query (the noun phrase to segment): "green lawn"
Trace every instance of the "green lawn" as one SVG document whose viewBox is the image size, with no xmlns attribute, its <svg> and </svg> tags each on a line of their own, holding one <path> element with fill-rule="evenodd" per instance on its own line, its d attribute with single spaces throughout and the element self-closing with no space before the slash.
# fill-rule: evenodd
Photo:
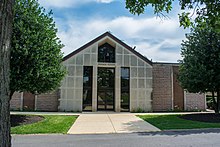
<svg viewBox="0 0 220 147">
<path fill-rule="evenodd" d="M 45 119 L 39 122 L 31 124 L 18 126 L 14 127 L 11 128 L 11 133 L 14 134 L 35 134 L 52 133 L 61 133 L 66 134 L 69 129 L 75 121 L 77 117 L 78 116 L 70 116 L 52 115 L 43 115 L 43 116 Z"/>
<path fill-rule="evenodd" d="M 139 117 L 155 126 L 162 130 L 182 129 L 190 129 L 207 128 L 220 128 L 220 123 L 209 123 L 194 121 L 187 120 L 177 117 L 181 115 L 144 115 L 142 116 L 137 116 Z"/>
</svg>

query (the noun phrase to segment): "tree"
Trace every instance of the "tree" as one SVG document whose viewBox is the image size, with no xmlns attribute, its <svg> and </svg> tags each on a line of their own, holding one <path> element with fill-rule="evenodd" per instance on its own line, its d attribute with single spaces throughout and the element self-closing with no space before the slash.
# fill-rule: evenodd
<svg viewBox="0 0 220 147">
<path fill-rule="evenodd" d="M 57 32 L 52 16 L 52 12 L 46 13 L 44 8 L 40 7 L 37 0 L 16 0 L 15 7 L 15 13 L 13 29 L 12 49 L 11 54 L 11 68 L 10 85 L 11 97 L 15 91 L 25 91 L 38 94 L 53 90 L 58 87 L 60 82 L 64 76 L 65 72 L 61 65 L 63 54 L 61 53 L 61 49 L 63 46 L 60 41 L 56 34 Z"/>
<path fill-rule="evenodd" d="M 192 30 L 190 34 L 186 35 L 187 40 L 182 43 L 181 54 L 183 58 L 182 63 L 180 67 L 179 80 L 182 87 L 190 92 L 207 92 L 217 93 L 217 103 L 214 98 L 213 99 L 214 105 L 216 113 L 220 113 L 220 33 L 211 27 L 207 26 L 204 28 L 197 27 Z"/>
<path fill-rule="evenodd" d="M 12 10 L 13 4 L 13 0 L 0 0 L 0 147 L 9 147 L 11 146 L 10 125 L 10 117 L 9 100 L 10 102 L 9 95 L 9 85 L 10 79 L 9 75 L 10 69 L 10 62 L 9 64 L 10 58 L 10 54 L 11 38 L 12 32 L 13 14 Z"/>
<path fill-rule="evenodd" d="M 209 23 L 213 27 L 214 27 L 220 31 L 220 20 L 219 22 L 220 14 L 219 12 L 220 8 L 220 1 L 218 0 L 179 0 L 179 4 L 181 8 L 181 10 L 185 10 L 179 15 L 180 26 L 188 27 L 192 25 L 194 21 L 194 23 L 202 24 L 202 22 Z M 174 2 L 174 0 L 126 0 L 126 8 L 133 14 L 138 14 L 144 13 L 147 6 L 151 5 L 154 9 L 154 13 L 160 16 L 166 16 L 162 13 L 169 13 L 172 9 L 172 5 Z M 191 19 L 192 15 L 196 15 L 195 21 Z M 188 13 L 191 10 L 193 10 L 193 14 Z"/>
</svg>

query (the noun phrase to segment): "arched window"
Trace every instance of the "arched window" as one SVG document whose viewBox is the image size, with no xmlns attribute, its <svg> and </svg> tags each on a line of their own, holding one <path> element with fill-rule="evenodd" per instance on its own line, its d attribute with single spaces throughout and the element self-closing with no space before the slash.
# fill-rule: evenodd
<svg viewBox="0 0 220 147">
<path fill-rule="evenodd" d="M 115 63 L 115 48 L 110 45 L 111 44 L 106 43 L 104 44 L 100 46 L 99 45 L 98 52 L 98 62 L 106 62 Z"/>
</svg>

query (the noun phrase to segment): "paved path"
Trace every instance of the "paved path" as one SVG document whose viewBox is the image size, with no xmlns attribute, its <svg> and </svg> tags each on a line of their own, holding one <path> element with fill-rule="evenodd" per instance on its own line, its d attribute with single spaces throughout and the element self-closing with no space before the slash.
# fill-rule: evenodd
<svg viewBox="0 0 220 147">
<path fill-rule="evenodd" d="M 111 113 L 106 112 L 104 113 L 84 113 L 79 116 L 76 121 L 73 125 L 68 132 L 68 134 L 94 134 L 113 133 L 128 133 L 141 132 L 145 132 L 160 131 L 159 129 L 144 121 L 138 117 L 131 113 Z"/>
</svg>

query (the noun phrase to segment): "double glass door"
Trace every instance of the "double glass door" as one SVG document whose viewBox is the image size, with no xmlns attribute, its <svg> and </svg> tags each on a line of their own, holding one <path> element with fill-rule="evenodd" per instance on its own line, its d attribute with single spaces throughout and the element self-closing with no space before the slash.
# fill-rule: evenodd
<svg viewBox="0 0 220 147">
<path fill-rule="evenodd" d="M 98 74 L 97 83 L 98 87 L 97 92 L 97 102 L 98 110 L 114 110 L 114 97 L 115 79 L 115 69 L 113 68 L 98 68 Z"/>
</svg>

